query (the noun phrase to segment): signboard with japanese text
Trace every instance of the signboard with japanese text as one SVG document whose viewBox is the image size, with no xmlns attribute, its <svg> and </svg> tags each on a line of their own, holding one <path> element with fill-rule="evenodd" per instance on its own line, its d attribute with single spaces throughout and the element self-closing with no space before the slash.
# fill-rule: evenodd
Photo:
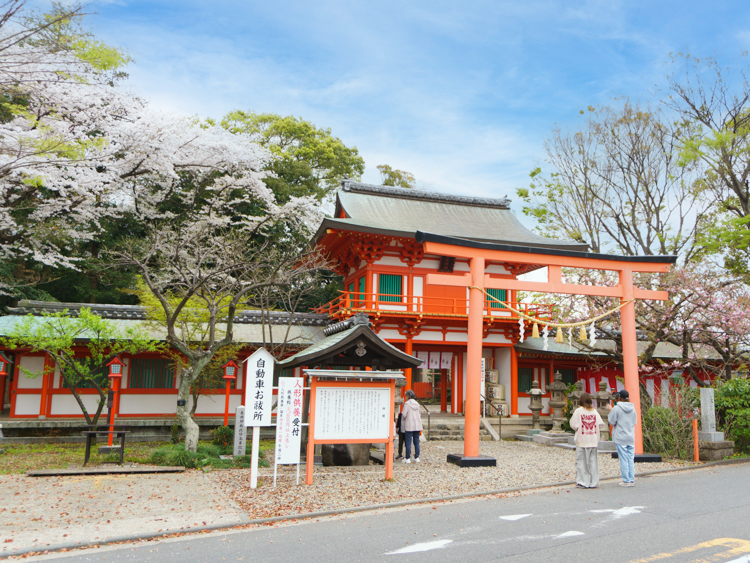
<svg viewBox="0 0 750 563">
<path fill-rule="evenodd" d="M 284 377 L 278 379 L 278 392 L 275 460 L 277 464 L 299 464 L 300 460 L 303 394 L 303 378 L 295 377 Z"/>
<path fill-rule="evenodd" d="M 275 361 L 272 355 L 265 348 L 260 348 L 247 359 L 247 376 L 245 390 L 245 424 L 250 427 L 263 426 L 271 426 L 271 414 L 272 408 L 274 367 Z"/>
<path fill-rule="evenodd" d="M 360 439 L 387 440 L 392 422 L 389 417 L 391 406 L 391 389 L 377 389 L 333 387 L 322 387 L 317 390 L 315 414 L 315 441 L 338 439 L 353 440 Z"/>
<path fill-rule="evenodd" d="M 480 393 L 486 397 L 485 391 L 486 375 L 486 359 L 482 357 L 481 362 L 481 370 L 480 389 Z"/>
</svg>

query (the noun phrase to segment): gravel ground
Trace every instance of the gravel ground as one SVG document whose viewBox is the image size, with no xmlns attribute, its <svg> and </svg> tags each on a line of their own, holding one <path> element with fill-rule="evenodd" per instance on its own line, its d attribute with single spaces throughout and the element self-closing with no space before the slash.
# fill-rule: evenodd
<svg viewBox="0 0 750 563">
<path fill-rule="evenodd" d="M 300 486 L 296 486 L 296 467 L 280 467 L 277 488 L 273 489 L 273 468 L 260 470 L 259 487 L 253 491 L 249 486 L 250 470 L 221 471 L 209 474 L 210 479 L 246 512 L 250 519 L 297 514 L 477 492 L 546 484 L 575 480 L 575 451 L 524 442 L 480 442 L 480 454 L 497 458 L 497 467 L 462 469 L 446 462 L 446 454 L 463 452 L 463 441 L 422 443 L 421 464 L 394 462 L 394 479 L 389 482 L 384 480 L 384 466 L 338 468 L 317 466 L 314 470 L 314 485 L 304 486 L 304 466 L 300 466 Z M 608 455 L 599 455 L 600 478 L 619 476 L 619 462 Z M 636 464 L 635 473 L 694 465 L 680 461 Z"/>
</svg>

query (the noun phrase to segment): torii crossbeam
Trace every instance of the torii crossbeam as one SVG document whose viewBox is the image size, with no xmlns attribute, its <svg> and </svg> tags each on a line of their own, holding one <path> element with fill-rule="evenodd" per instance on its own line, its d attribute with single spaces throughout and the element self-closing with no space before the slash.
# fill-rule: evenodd
<svg viewBox="0 0 750 563">
<path fill-rule="evenodd" d="M 677 256 L 621 256 L 484 243 L 421 232 L 417 232 L 416 241 L 423 243 L 425 254 L 469 259 L 470 273 L 460 274 L 428 274 L 425 282 L 429 284 L 470 287 L 469 297 L 464 453 L 463 459 L 448 459 L 463 466 L 494 465 L 496 460 L 479 457 L 480 399 L 484 289 L 519 290 L 552 293 L 616 297 L 625 305 L 620 309 L 622 326 L 623 362 L 625 384 L 640 421 L 640 399 L 634 299 L 668 300 L 668 292 L 639 289 L 633 286 L 633 272 L 666 273 L 677 260 Z M 538 282 L 490 278 L 485 272 L 487 262 L 530 265 L 548 268 L 548 282 Z M 566 284 L 562 282 L 562 267 L 596 270 L 617 271 L 620 283 L 613 287 Z M 640 423 L 636 428 L 636 453 L 643 453 Z"/>
</svg>

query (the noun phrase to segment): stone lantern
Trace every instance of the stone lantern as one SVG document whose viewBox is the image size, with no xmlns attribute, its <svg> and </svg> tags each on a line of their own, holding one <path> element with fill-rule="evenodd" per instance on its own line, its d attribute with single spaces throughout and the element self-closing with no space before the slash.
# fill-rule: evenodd
<svg viewBox="0 0 750 563">
<path fill-rule="evenodd" d="M 596 401 L 597 405 L 597 410 L 605 424 L 601 430 L 601 440 L 610 440 L 609 431 L 609 426 L 607 422 L 607 419 L 609 412 L 608 404 L 614 398 L 612 394 L 607 391 L 607 382 L 602 379 L 599 383 L 599 391 L 595 393 L 593 397 Z"/>
<path fill-rule="evenodd" d="M 566 404 L 566 399 L 565 392 L 567 387 L 562 381 L 562 375 L 558 370 L 554 375 L 554 381 L 550 384 L 547 387 L 550 392 L 551 396 L 549 403 L 551 408 L 553 411 L 553 424 L 551 432 L 563 432 L 562 427 L 563 416 L 562 415 L 562 411 Z"/>
<path fill-rule="evenodd" d="M 568 394 L 567 398 L 572 401 L 575 407 L 577 407 L 581 396 L 584 394 L 584 384 L 583 380 L 579 380 L 574 383 L 575 390 Z"/>
<path fill-rule="evenodd" d="M 535 378 L 532 382 L 532 388 L 529 390 L 530 402 L 529 408 L 532 412 L 533 429 L 537 430 L 540 429 L 540 413 L 543 408 L 542 401 L 542 392 L 539 387 L 539 383 Z"/>
</svg>

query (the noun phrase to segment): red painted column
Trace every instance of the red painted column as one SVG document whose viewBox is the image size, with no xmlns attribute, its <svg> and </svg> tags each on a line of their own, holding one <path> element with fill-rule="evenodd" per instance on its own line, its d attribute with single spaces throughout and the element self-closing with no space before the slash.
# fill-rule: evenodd
<svg viewBox="0 0 750 563">
<path fill-rule="evenodd" d="M 447 412 L 447 392 L 448 388 L 447 383 L 447 379 L 448 369 L 440 369 L 441 377 L 441 412 Z"/>
<path fill-rule="evenodd" d="M 458 356 L 457 363 L 457 376 L 456 380 L 457 396 L 456 403 L 457 401 L 457 413 L 462 414 L 464 413 L 463 404 L 463 399 L 464 395 L 463 388 L 464 383 L 463 372 L 463 352 L 460 352 L 456 355 Z"/>
<path fill-rule="evenodd" d="M 469 292 L 469 305 L 467 351 L 466 402 L 464 442 L 464 457 L 478 457 L 479 453 L 481 368 L 483 332 L 483 312 L 484 298 L 483 287 L 485 268 L 485 261 L 483 257 L 474 257 L 469 260 L 473 288 Z"/>
<path fill-rule="evenodd" d="M 42 384 L 39 417 L 41 419 L 45 419 L 47 414 L 49 397 L 49 390 L 52 384 L 51 380 L 54 375 L 54 362 L 47 353 L 44 357 L 44 363 Z"/>
<path fill-rule="evenodd" d="M 7 376 L 0 376 L 0 415 L 3 411 L 5 390 L 6 386 Z"/>
<path fill-rule="evenodd" d="M 510 414 L 518 414 L 518 361 L 516 348 L 512 346 L 511 349 L 511 386 L 510 393 L 511 397 L 510 404 Z"/>
<path fill-rule="evenodd" d="M 643 447 L 641 425 L 641 411 L 636 331 L 635 310 L 635 303 L 632 301 L 620 309 L 621 316 L 622 330 L 623 360 L 624 382 L 625 388 L 628 392 L 630 401 L 634 405 L 637 416 L 637 423 L 635 429 L 635 452 L 639 454 L 643 453 Z M 633 299 L 633 288 L 632 271 L 623 269 L 619 274 L 619 281 L 623 291 L 621 302 Z"/>
<path fill-rule="evenodd" d="M 412 389 L 412 368 L 408 368 L 404 370 L 404 374 L 406 378 L 406 385 L 403 387 L 401 392 L 403 396 L 407 390 Z M 405 353 L 411 356 L 413 352 L 413 346 L 412 339 L 410 336 L 406 336 Z"/>
</svg>

